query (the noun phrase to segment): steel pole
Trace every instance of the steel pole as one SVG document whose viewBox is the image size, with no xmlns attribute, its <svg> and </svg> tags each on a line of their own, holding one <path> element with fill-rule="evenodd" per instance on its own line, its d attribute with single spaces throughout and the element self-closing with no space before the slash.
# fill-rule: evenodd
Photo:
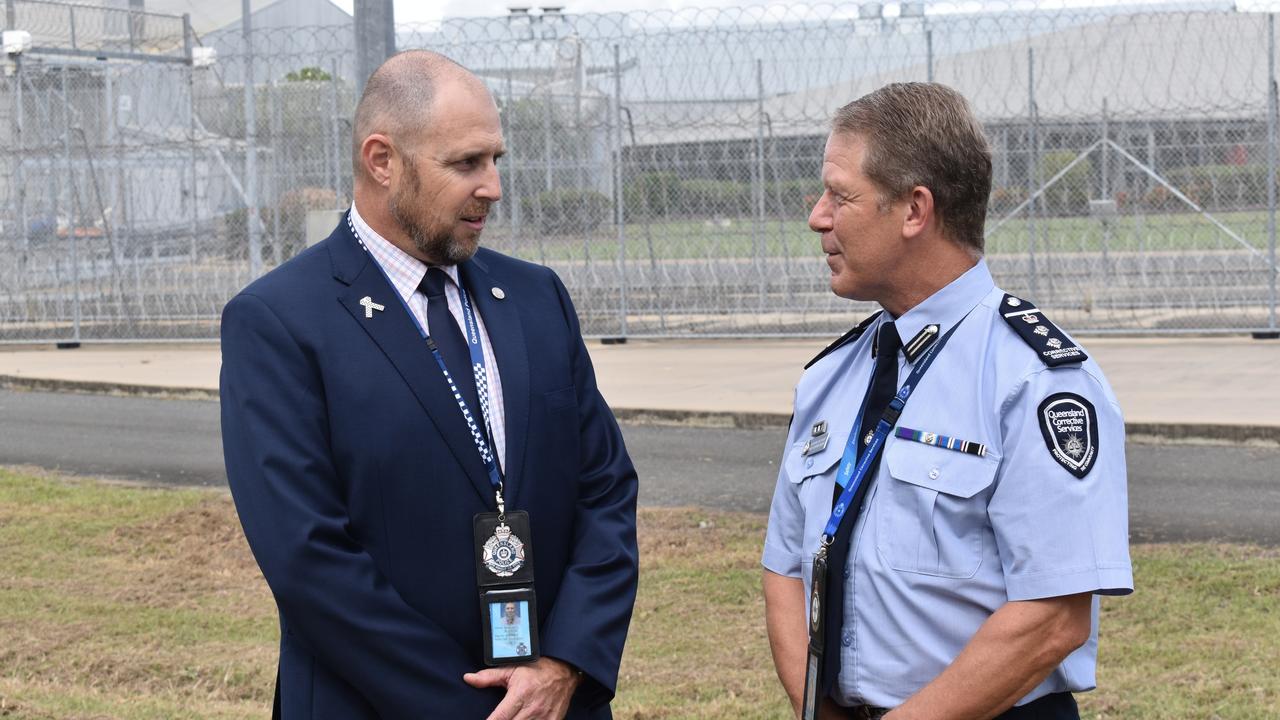
<svg viewBox="0 0 1280 720">
<path fill-rule="evenodd" d="M 388 58 L 396 52 L 394 13 L 393 0 L 355 0 L 353 8 L 353 19 L 355 31 L 356 63 L 356 95 L 359 97 L 369 76 Z"/>
<path fill-rule="evenodd" d="M 338 58 L 334 57 L 331 61 L 330 73 L 331 77 L 331 94 L 330 127 L 333 144 L 333 154 L 332 161 L 334 182 L 333 187 L 336 200 L 340 205 L 344 196 L 342 191 L 345 187 L 342 168 L 343 146 L 341 127 L 341 106 L 339 68 Z M 279 200 L 277 195 L 277 205 Z"/>
<path fill-rule="evenodd" d="M 188 126 L 190 145 L 190 196 L 189 221 L 191 266 L 196 267 L 198 251 L 197 241 L 199 216 L 198 201 L 198 142 L 197 137 L 195 83 L 194 75 L 196 71 L 194 67 L 188 66 L 186 70 L 188 82 L 189 118 Z"/>
<path fill-rule="evenodd" d="M 617 234 L 620 280 L 620 329 L 621 337 L 624 341 L 628 334 L 628 286 L 625 225 L 623 181 L 623 152 L 621 122 L 621 98 L 622 90 L 620 45 L 614 44 L 613 49 L 615 68 L 613 106 L 614 142 L 616 150 L 614 167 L 615 185 L 615 218 Z"/>
<path fill-rule="evenodd" d="M 25 151 L 24 121 L 25 109 L 21 56 L 14 56 L 14 102 L 15 144 L 17 161 L 15 171 L 16 186 L 15 191 L 17 199 L 21 238 L 22 262 L 25 270 L 26 254 L 29 250 L 29 221 L 27 215 L 25 169 L 26 160 Z M 25 282 L 25 271 L 18 275 Z"/>
<path fill-rule="evenodd" d="M 1028 151 L 1028 188 L 1031 195 L 1037 193 L 1039 178 L 1038 137 L 1037 126 L 1038 120 L 1035 104 L 1034 81 L 1034 49 L 1028 47 L 1028 105 L 1030 121 Z M 1029 263 L 1028 270 L 1030 294 L 1034 302 L 1038 302 L 1037 297 L 1036 236 L 1036 225 L 1035 221 L 1037 202 L 1028 207 L 1028 241 Z"/>
<path fill-rule="evenodd" d="M 68 230 L 71 246 L 72 277 L 73 289 L 73 335 L 72 342 L 78 345 L 81 339 L 81 323 L 82 315 L 80 285 L 80 270 L 78 250 L 77 226 L 80 220 L 79 204 L 72 167 L 71 146 L 71 126 L 69 112 L 70 99 L 67 78 L 68 68 L 65 64 L 61 66 L 61 85 L 63 105 L 63 137 L 66 177 L 69 190 L 72 194 L 75 213 L 68 224 Z"/>
<path fill-rule="evenodd" d="M 261 275 L 261 241 L 258 218 L 258 185 L 256 155 L 256 107 L 254 77 L 254 56 L 250 0 L 242 0 L 242 27 L 245 50 L 243 74 L 245 138 L 245 181 L 246 225 L 250 280 Z"/>
<path fill-rule="evenodd" d="M 1277 235 L 1277 189 L 1276 184 L 1277 162 L 1277 93 L 1275 59 L 1275 14 L 1268 14 L 1268 114 L 1267 121 L 1268 143 L 1268 168 L 1267 179 L 1268 213 L 1269 263 L 1268 271 L 1269 283 L 1269 306 L 1268 328 L 1273 335 L 1277 329 L 1277 275 L 1276 271 Z"/>
<path fill-rule="evenodd" d="M 1099 149 L 1101 153 L 1101 199 L 1105 201 L 1111 200 L 1110 184 L 1109 111 L 1107 101 L 1104 97 L 1102 104 L 1102 132 L 1103 142 Z M 1102 241 L 1102 260 L 1104 277 L 1110 277 L 1109 251 L 1112 229 L 1111 225 L 1112 219 L 1105 210 L 1100 218 L 1103 230 Z"/>
<path fill-rule="evenodd" d="M 926 40 L 927 62 L 927 79 L 930 83 L 934 82 L 934 59 L 933 30 L 928 28 L 925 34 Z"/>
<path fill-rule="evenodd" d="M 758 310 L 763 313 L 766 303 L 766 287 L 767 283 L 765 267 L 764 228 L 764 105 L 763 63 L 759 57 L 756 62 L 757 97 L 757 134 L 755 148 L 755 162 L 753 170 L 753 199 L 755 219 L 753 226 L 754 253 L 758 280 Z"/>
</svg>

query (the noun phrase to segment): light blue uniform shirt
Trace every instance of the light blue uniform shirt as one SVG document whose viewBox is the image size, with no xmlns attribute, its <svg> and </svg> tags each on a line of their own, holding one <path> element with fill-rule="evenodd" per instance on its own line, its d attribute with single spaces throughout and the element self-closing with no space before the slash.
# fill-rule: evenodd
<svg viewBox="0 0 1280 720">
<path fill-rule="evenodd" d="M 1123 594 L 1133 591 L 1128 546 L 1127 496 L 1123 417 L 1109 385 L 1094 360 L 1051 368 L 1002 318 L 1004 292 L 996 288 L 983 261 L 895 321 L 904 345 L 930 324 L 939 324 L 941 336 L 964 319 L 915 390 L 896 425 L 986 445 L 985 458 L 890 435 L 854 531 L 845 574 L 844 628 L 840 640 L 841 666 L 835 696 L 844 705 L 897 706 L 939 675 L 954 660 L 985 620 L 1006 602 L 1082 593 Z M 783 576 L 803 578 L 806 599 L 812 582 L 812 561 L 831 510 L 835 473 L 873 373 L 872 344 L 881 323 L 891 320 L 884 313 L 856 340 L 836 349 L 806 370 L 795 390 L 794 415 L 773 499 L 763 555 L 764 568 Z M 1040 423 L 1040 403 L 1056 393 L 1071 393 L 1086 399 L 1096 411 L 1097 453 L 1089 472 L 1080 479 L 1053 457 Z M 1094 688 L 1099 602 L 1094 598 L 1091 637 L 1018 704 L 1055 692 Z M 813 425 L 825 420 L 831 437 L 824 451 L 804 455 Z M 912 368 L 899 352 L 899 384 Z"/>
</svg>

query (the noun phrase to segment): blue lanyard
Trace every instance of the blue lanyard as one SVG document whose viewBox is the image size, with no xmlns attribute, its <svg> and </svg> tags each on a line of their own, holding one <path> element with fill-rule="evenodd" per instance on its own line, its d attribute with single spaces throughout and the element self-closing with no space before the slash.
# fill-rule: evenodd
<svg viewBox="0 0 1280 720">
<path fill-rule="evenodd" d="M 503 477 L 489 439 L 491 437 L 487 388 L 487 365 L 484 357 L 476 316 L 465 288 L 459 287 L 465 330 L 465 338 L 472 363 L 485 431 L 481 431 L 448 369 L 436 344 L 419 322 L 382 267 L 375 259 L 374 263 L 392 288 L 395 296 L 401 303 L 420 335 L 424 339 L 453 394 L 467 424 L 497 498 L 500 512 L 504 511 L 504 502 L 502 497 Z M 363 248 L 368 251 L 348 215 L 348 226 Z"/>
<path fill-rule="evenodd" d="M 903 410 L 907 401 L 933 361 L 965 318 L 961 319 L 922 356 L 877 423 L 875 432 L 859 461 L 857 450 L 866 408 L 865 401 L 850 435 L 835 479 L 844 489 L 840 495 L 824 529 L 821 541 L 823 551 L 833 540 L 856 492 L 862 483 L 869 469 Z"/>
</svg>

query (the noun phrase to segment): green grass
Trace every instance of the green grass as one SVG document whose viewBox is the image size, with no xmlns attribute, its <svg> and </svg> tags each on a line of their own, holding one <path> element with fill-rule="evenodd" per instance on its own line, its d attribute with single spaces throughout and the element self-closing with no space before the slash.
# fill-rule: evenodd
<svg viewBox="0 0 1280 720">
<path fill-rule="evenodd" d="M 1103 248 L 1110 252 L 1151 252 L 1197 250 L 1240 250 L 1242 246 L 1199 214 L 1189 213 L 1129 215 L 1112 219 L 1108 236 L 1100 220 L 1086 217 L 1048 218 L 1032 222 L 1020 217 L 1007 222 L 987 238 L 987 252 L 991 255 L 1027 252 L 1032 226 L 1035 230 L 1038 253 L 1100 252 Z M 769 219 L 757 233 L 750 218 L 737 218 L 725 226 L 712 221 L 629 221 L 625 230 L 627 262 L 648 262 L 651 254 L 658 260 L 781 258 L 816 260 L 822 256 L 817 233 L 810 231 L 803 217 L 786 220 Z M 584 261 L 611 263 L 619 257 L 617 233 L 615 227 L 606 224 L 587 236 L 541 236 L 524 230 L 518 243 L 507 237 L 505 227 L 486 234 L 486 245 L 534 261 L 561 262 Z M 1262 252 L 1267 248 L 1267 213 L 1256 211 L 1215 213 L 1216 218 Z M 991 218 L 986 227 L 993 228 L 998 218 Z"/>
<path fill-rule="evenodd" d="M 277 629 L 274 605 L 243 540 L 229 497 L 218 492 L 130 487 L 36 473 L 0 471 L 0 719 L 46 720 L 260 718 L 268 714 L 276 656 Z M 1133 547 L 1138 593 L 1127 598 L 1104 598 L 1098 691 L 1079 696 L 1085 717 L 1160 720 L 1171 718 L 1276 718 L 1280 710 L 1280 550 L 1203 543 Z M 763 624 L 759 560 L 765 517 L 751 514 L 651 508 L 640 511 L 641 586 L 613 712 L 621 720 L 785 718 L 788 708 L 772 670 Z"/>
</svg>

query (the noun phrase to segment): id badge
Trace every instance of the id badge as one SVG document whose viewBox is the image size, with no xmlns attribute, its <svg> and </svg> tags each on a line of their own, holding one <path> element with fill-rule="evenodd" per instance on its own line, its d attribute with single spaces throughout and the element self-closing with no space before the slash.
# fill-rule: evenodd
<svg viewBox="0 0 1280 720">
<path fill-rule="evenodd" d="M 811 592 L 809 600 L 809 647 L 820 655 L 823 649 L 825 638 L 825 592 L 827 581 L 827 559 L 825 549 L 816 554 L 813 562 Z"/>
<path fill-rule="evenodd" d="M 481 604 L 484 656 L 485 665 L 494 666 L 533 662 L 539 658 L 536 599 L 534 591 L 530 588 L 491 590 L 481 592 Z"/>
<path fill-rule="evenodd" d="M 534 573 L 529 516 L 524 511 L 510 511 L 501 516 L 497 513 L 482 513 L 475 515 L 473 521 L 477 583 L 479 588 L 502 586 L 533 586 Z"/>
<path fill-rule="evenodd" d="M 493 666 L 533 662 L 539 658 L 538 635 L 538 621 L 534 583 L 534 570 L 529 515 L 522 510 L 503 513 L 478 513 L 473 520 L 477 585 L 479 590 L 484 663 Z"/>
<path fill-rule="evenodd" d="M 827 561 L 825 547 L 815 555 L 812 576 L 812 586 L 809 601 L 809 644 L 806 661 L 805 682 L 801 719 L 806 720 L 816 720 L 819 704 L 818 694 L 820 689 L 824 646 L 825 642 L 825 592 L 827 581 Z"/>
</svg>

